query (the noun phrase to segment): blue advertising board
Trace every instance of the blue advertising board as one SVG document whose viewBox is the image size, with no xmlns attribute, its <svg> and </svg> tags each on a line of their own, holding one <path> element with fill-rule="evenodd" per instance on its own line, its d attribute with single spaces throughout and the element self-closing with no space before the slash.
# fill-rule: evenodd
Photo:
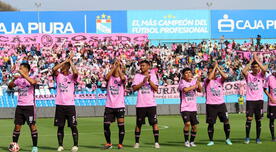
<svg viewBox="0 0 276 152">
<path fill-rule="evenodd" d="M 0 12 L 0 34 L 31 34 L 36 33 L 59 34 L 82 33 L 95 33 L 99 34 L 122 33 L 127 33 L 127 26 L 126 11 L 77 11 L 59 12 L 53 11 L 55 12 Z"/>
<path fill-rule="evenodd" d="M 206 39 L 210 38 L 210 12 L 207 10 L 153 10 L 145 10 L 143 11 L 127 11 L 127 15 L 128 33 L 139 34 L 145 34 L 147 33 L 150 39 Z"/>
<path fill-rule="evenodd" d="M 226 38 L 256 38 L 258 34 L 259 35 L 261 35 L 263 39 L 264 38 L 275 38 L 276 32 L 276 10 L 215 10 L 211 11 L 211 18 L 212 24 L 211 22 L 212 27 L 211 31 L 212 38 L 220 38 L 222 35 Z"/>
</svg>

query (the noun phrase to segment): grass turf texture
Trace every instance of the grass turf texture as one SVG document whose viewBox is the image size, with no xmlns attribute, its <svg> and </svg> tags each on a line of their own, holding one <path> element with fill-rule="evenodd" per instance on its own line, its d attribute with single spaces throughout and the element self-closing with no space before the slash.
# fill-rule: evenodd
<svg viewBox="0 0 276 152">
<path fill-rule="evenodd" d="M 147 125 L 143 125 L 140 141 L 140 149 L 133 149 L 134 141 L 134 137 L 135 117 L 126 117 L 126 134 L 124 142 L 124 149 L 119 151 L 149 152 L 153 151 L 164 152 L 178 152 L 182 151 L 189 152 L 233 152 L 240 151 L 247 152 L 274 151 L 276 147 L 276 142 L 271 142 L 270 131 L 269 132 L 268 119 L 265 117 L 262 121 L 262 133 L 261 135 L 263 144 L 257 145 L 255 142 L 255 122 L 253 121 L 251 129 L 251 142 L 249 145 L 243 144 L 245 133 L 245 115 L 241 114 L 230 114 L 231 137 L 233 144 L 231 147 L 225 144 L 225 137 L 222 123 L 216 121 L 214 139 L 215 145 L 211 147 L 206 147 L 207 142 L 208 144 L 207 125 L 205 122 L 205 115 L 199 115 L 200 122 L 196 140 L 197 147 L 189 148 L 184 147 L 183 126 L 182 118 L 178 115 L 172 116 L 159 116 L 160 140 L 161 149 L 154 149 L 154 140 L 151 127 Z M 93 117 L 89 118 L 78 118 L 79 140 L 79 152 L 103 152 L 102 148 L 105 141 L 103 133 L 103 117 Z M 57 139 L 56 134 L 57 128 L 53 126 L 53 119 L 49 118 L 37 119 L 37 123 L 39 134 L 39 139 L 38 143 L 40 152 L 54 152 L 57 148 Z M 8 146 L 11 141 L 11 137 L 14 125 L 12 119 L 2 119 L 0 122 L 0 151 L 7 151 Z M 19 140 L 19 144 L 21 148 L 21 152 L 27 152 L 31 151 L 32 143 L 29 128 L 25 125 L 22 129 Z M 113 149 L 108 151 L 118 151 L 117 147 L 118 139 L 118 131 L 117 124 L 113 123 L 111 126 Z M 64 145 L 65 151 L 70 151 L 73 143 L 70 129 L 66 127 L 65 132 Z"/>
</svg>

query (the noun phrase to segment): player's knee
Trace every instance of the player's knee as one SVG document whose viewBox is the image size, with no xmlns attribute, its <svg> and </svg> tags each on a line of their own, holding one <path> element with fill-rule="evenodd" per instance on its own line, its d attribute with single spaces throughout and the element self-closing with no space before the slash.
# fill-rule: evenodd
<svg viewBox="0 0 276 152">
<path fill-rule="evenodd" d="M 137 128 L 141 129 L 143 123 L 139 121 L 138 121 L 136 125 L 136 129 Z"/>
<path fill-rule="evenodd" d="M 195 132 L 197 131 L 197 126 L 195 125 L 192 126 L 192 131 Z"/>
<path fill-rule="evenodd" d="M 252 121 L 253 119 L 253 117 L 247 117 L 247 121 Z"/>
<path fill-rule="evenodd" d="M 154 124 L 153 126 L 153 130 L 159 130 L 158 125 L 159 124 Z"/>
<path fill-rule="evenodd" d="M 191 125 L 191 123 L 190 122 L 186 122 L 185 125 L 185 127 L 190 127 Z"/>
<path fill-rule="evenodd" d="M 76 126 L 72 126 L 71 129 L 73 135 L 74 135 L 78 134 L 78 130 Z"/>
<path fill-rule="evenodd" d="M 36 125 L 31 125 L 29 126 L 31 130 L 32 131 L 36 131 L 37 129 Z"/>
<path fill-rule="evenodd" d="M 19 132 L 20 132 L 21 128 L 21 125 L 16 125 L 14 129 L 14 131 Z"/>
</svg>

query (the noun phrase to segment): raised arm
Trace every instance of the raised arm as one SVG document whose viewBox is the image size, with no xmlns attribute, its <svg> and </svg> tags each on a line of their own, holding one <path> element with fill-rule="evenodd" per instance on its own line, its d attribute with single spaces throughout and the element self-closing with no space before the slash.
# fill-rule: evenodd
<svg viewBox="0 0 276 152">
<path fill-rule="evenodd" d="M 242 71 L 242 72 L 245 77 L 246 78 L 247 78 L 249 69 L 252 64 L 254 60 L 255 59 L 251 59 L 250 61 L 245 67 Z"/>
<path fill-rule="evenodd" d="M 261 63 L 256 55 L 254 55 L 254 60 L 257 62 L 260 67 L 262 71 L 262 75 L 265 76 L 267 70 L 267 66 L 265 66 Z"/>
<path fill-rule="evenodd" d="M 61 63 L 57 64 L 52 70 L 52 74 L 56 76 L 57 76 L 57 72 L 59 68 L 60 69 L 66 62 L 69 62 L 69 58 L 67 59 Z"/>
<path fill-rule="evenodd" d="M 217 67 L 217 69 L 222 77 L 222 81 L 224 82 L 227 78 L 228 80 L 228 76 L 222 71 L 220 67 Z"/>
<path fill-rule="evenodd" d="M 206 79 L 206 83 L 207 85 L 210 81 L 211 80 L 215 78 L 215 74 L 218 66 L 218 64 L 216 61 L 214 67 L 212 71 L 208 76 L 207 81 Z"/>
<path fill-rule="evenodd" d="M 37 84 L 37 81 L 36 80 L 31 78 L 27 75 L 25 74 L 20 70 L 19 71 L 19 72 L 23 78 L 24 77 L 30 84 L 35 85 Z"/>
<path fill-rule="evenodd" d="M 201 78 L 198 78 L 197 81 L 197 86 L 198 84 L 197 91 L 198 92 L 202 92 L 203 88 L 201 84 Z"/>
<path fill-rule="evenodd" d="M 9 85 L 8 83 L 8 88 L 11 89 L 12 89 L 16 86 L 14 82 L 15 82 L 15 80 L 20 76 L 17 75 L 13 77 L 12 81 L 10 81 Z"/>
<path fill-rule="evenodd" d="M 78 72 L 73 62 L 71 61 L 73 60 L 69 60 L 69 62 L 73 72 L 73 76 L 75 80 L 76 79 L 78 78 Z"/>
</svg>

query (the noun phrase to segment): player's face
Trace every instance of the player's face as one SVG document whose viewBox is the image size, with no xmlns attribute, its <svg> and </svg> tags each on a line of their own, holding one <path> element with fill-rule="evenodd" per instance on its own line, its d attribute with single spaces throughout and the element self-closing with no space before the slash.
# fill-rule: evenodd
<svg viewBox="0 0 276 152">
<path fill-rule="evenodd" d="M 62 72 L 68 72 L 70 68 L 71 67 L 67 64 L 64 64 L 61 69 Z"/>
<path fill-rule="evenodd" d="M 256 74 L 259 72 L 260 68 L 258 64 L 255 64 L 251 66 L 252 71 L 255 75 Z"/>
<path fill-rule="evenodd" d="M 141 68 L 142 73 L 144 73 L 148 71 L 150 67 L 149 65 L 145 63 L 141 63 L 140 66 L 140 70 Z"/>
<path fill-rule="evenodd" d="M 29 73 L 28 67 L 27 69 L 26 67 L 22 65 L 21 67 L 20 65 L 20 69 L 19 67 L 20 71 L 21 71 L 26 74 Z"/>
<path fill-rule="evenodd" d="M 192 80 L 192 72 L 190 71 L 185 71 L 184 74 L 184 79 L 189 81 Z"/>
</svg>

